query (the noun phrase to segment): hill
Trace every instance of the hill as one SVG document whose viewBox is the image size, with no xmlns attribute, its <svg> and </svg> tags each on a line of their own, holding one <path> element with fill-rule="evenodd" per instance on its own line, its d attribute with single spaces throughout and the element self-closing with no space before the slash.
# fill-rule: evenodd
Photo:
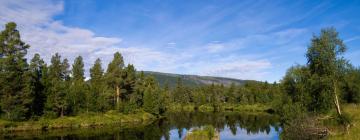
<svg viewBox="0 0 360 140">
<path fill-rule="evenodd" d="M 188 75 L 177 74 L 167 73 L 158 72 L 148 71 L 144 71 L 145 76 L 146 75 L 153 75 L 162 87 L 167 81 L 169 85 L 169 86 L 174 87 L 176 84 L 177 80 L 179 77 L 182 78 L 184 85 L 189 86 L 195 86 L 208 85 L 213 83 L 216 84 L 222 84 L 226 86 L 231 85 L 229 84 L 234 83 L 237 85 L 241 85 L 250 80 L 243 80 L 230 78 L 218 77 L 208 76 Z"/>
</svg>

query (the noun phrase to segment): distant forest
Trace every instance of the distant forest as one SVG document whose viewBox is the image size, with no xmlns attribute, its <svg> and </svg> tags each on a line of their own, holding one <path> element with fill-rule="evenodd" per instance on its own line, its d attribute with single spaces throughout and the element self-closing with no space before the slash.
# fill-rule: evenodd
<svg viewBox="0 0 360 140">
<path fill-rule="evenodd" d="M 25 57 L 30 46 L 21 40 L 20 33 L 16 28 L 16 24 L 11 22 L 6 24 L 0 36 L 0 113 L 2 118 L 13 121 L 35 120 L 42 117 L 49 118 L 55 118 L 65 116 L 71 116 L 91 112 L 106 112 L 112 109 L 125 114 L 133 113 L 142 110 L 158 116 L 167 111 L 174 106 L 181 106 L 192 105 L 196 109 L 202 106 L 209 106 L 215 111 L 221 111 L 221 107 L 232 105 L 255 105 L 259 104 L 270 107 L 273 112 L 282 116 L 284 121 L 291 120 L 304 113 L 321 114 L 326 113 L 335 108 L 339 116 L 344 116 L 341 107 L 341 103 L 360 103 L 360 69 L 353 66 L 342 56 L 346 51 L 345 45 L 334 28 L 326 28 L 322 30 L 319 36 L 313 36 L 306 53 L 307 63 L 303 65 L 296 65 L 288 69 L 283 79 L 278 83 L 273 83 L 253 81 L 246 81 L 242 84 L 234 84 L 225 85 L 217 83 L 193 86 L 184 85 L 184 79 L 178 77 L 175 86 L 170 86 L 165 81 L 164 86 L 160 86 L 153 76 L 136 71 L 135 67 L 130 64 L 125 66 L 121 53 L 115 52 L 112 60 L 108 65 L 106 71 L 102 66 L 101 58 L 98 58 L 90 69 L 90 79 L 85 81 L 83 56 L 78 56 L 71 65 L 67 59 L 62 57 L 57 53 L 52 56 L 50 64 L 46 64 L 39 54 L 35 54 L 29 62 Z"/>
</svg>

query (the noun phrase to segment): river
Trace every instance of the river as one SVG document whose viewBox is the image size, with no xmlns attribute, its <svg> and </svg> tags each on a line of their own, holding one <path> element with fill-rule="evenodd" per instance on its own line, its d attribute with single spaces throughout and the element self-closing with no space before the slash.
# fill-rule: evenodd
<svg viewBox="0 0 360 140">
<path fill-rule="evenodd" d="M 110 126 L 97 128 L 75 129 L 66 129 L 45 131 L 37 131 L 19 132 L 8 135 L 2 138 L 9 139 L 59 139 L 64 140 L 81 139 L 99 139 L 136 140 L 180 140 L 184 138 L 187 132 L 195 128 L 198 128 L 207 125 L 212 125 L 219 133 L 221 140 L 240 140 L 238 139 L 260 140 L 264 139 L 269 140 L 277 140 L 281 131 L 281 127 L 279 125 L 279 117 L 265 113 L 250 113 L 228 112 L 205 113 L 201 112 L 178 112 L 176 113 L 167 113 L 163 119 L 158 120 L 147 126 L 128 129 L 122 129 L 121 126 Z"/>
</svg>

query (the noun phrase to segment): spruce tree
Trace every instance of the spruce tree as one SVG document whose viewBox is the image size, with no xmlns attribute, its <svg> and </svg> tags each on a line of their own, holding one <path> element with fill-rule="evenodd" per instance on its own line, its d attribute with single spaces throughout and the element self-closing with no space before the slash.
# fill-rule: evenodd
<svg viewBox="0 0 360 140">
<path fill-rule="evenodd" d="M 16 28 L 16 24 L 12 22 L 6 24 L 5 30 L 0 33 L 0 94 L 1 98 L 0 101 L 1 105 L 1 109 L 5 114 L 5 118 L 11 120 L 22 120 L 26 119 L 32 99 L 32 98 L 26 84 L 26 80 L 28 75 L 26 72 L 28 68 L 28 65 L 26 61 L 25 56 L 27 54 L 27 50 L 30 46 L 26 44 L 21 40 L 19 31 Z"/>
</svg>

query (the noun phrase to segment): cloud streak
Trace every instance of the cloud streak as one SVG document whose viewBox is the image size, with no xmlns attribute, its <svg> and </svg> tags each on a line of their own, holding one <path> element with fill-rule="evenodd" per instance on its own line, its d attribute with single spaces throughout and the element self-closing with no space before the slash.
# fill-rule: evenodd
<svg viewBox="0 0 360 140">
<path fill-rule="evenodd" d="M 107 7 L 101 11 L 86 15 L 91 9 L 83 14 L 79 14 L 66 11 L 66 4 L 62 1 L 33 0 L 25 1 L 2 0 L 0 4 L 0 24 L 4 25 L 7 21 L 15 21 L 19 26 L 24 41 L 32 45 L 27 57 L 31 58 L 34 53 L 39 53 L 48 63 L 53 54 L 58 52 L 72 62 L 75 57 L 79 55 L 83 56 L 87 73 L 96 58 L 101 58 L 105 67 L 111 60 L 114 53 L 118 51 L 122 53 L 126 62 L 134 64 L 138 70 L 145 70 L 186 74 L 196 74 L 210 76 L 220 76 L 244 79 L 276 81 L 280 79 L 286 68 L 295 62 L 302 60 L 308 42 L 311 37 L 311 29 L 303 26 L 290 26 L 298 22 L 306 22 L 310 16 L 323 13 L 330 4 L 316 4 L 311 9 L 300 16 L 296 12 L 288 12 L 283 6 L 289 4 L 278 1 L 271 3 L 265 1 L 251 2 L 225 2 L 219 3 L 213 2 L 198 4 L 185 4 L 180 7 L 190 10 L 184 14 L 179 14 L 173 4 L 167 2 L 138 5 L 126 5 L 126 1 L 113 7 Z M 91 23 L 104 20 L 108 9 L 112 13 L 119 13 L 117 18 L 112 14 L 113 21 L 109 24 L 106 18 L 106 28 L 114 30 L 108 31 L 100 27 L 105 25 L 93 24 L 91 30 L 86 21 L 81 18 L 91 19 Z M 76 26 L 64 18 L 65 13 L 69 16 L 78 15 L 70 18 L 82 23 Z M 302 2 L 290 4 L 291 9 L 295 11 Z M 359 37 L 346 39 L 345 42 L 355 42 Z M 110 9 L 118 6 L 123 6 L 128 8 Z M 105 32 L 112 32 L 108 37 L 98 34 L 108 34 Z M 135 9 L 136 13 L 126 15 Z M 160 6 L 155 9 L 151 6 Z M 275 71 L 277 75 L 273 76 Z M 117 37 L 111 36 L 115 34 Z"/>
</svg>

